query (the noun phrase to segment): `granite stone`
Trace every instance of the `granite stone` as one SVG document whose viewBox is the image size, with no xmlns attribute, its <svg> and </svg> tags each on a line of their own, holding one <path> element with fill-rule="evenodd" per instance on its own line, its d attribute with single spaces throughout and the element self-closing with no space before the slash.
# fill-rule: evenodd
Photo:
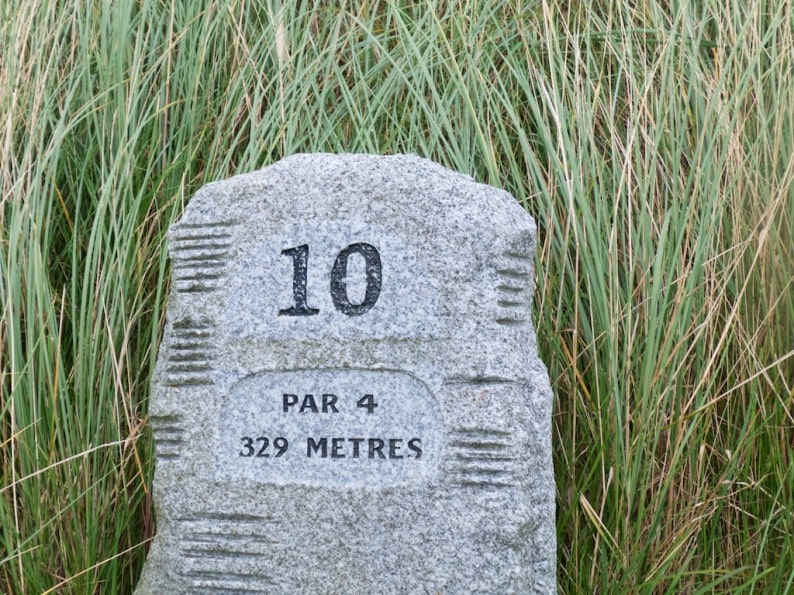
<svg viewBox="0 0 794 595">
<path fill-rule="evenodd" d="M 557 588 L 551 431 L 552 392 L 530 317 L 536 232 L 534 221 L 509 194 L 416 156 L 297 154 L 259 171 L 203 186 L 168 233 L 172 278 L 166 326 L 153 379 L 149 418 L 157 450 L 153 493 L 158 528 L 136 593 L 553 593 Z"/>
</svg>

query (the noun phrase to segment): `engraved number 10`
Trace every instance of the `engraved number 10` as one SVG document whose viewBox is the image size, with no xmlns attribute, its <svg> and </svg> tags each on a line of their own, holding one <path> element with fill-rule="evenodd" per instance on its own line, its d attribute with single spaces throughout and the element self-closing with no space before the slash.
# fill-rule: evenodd
<svg viewBox="0 0 794 595">
<path fill-rule="evenodd" d="M 366 243 L 355 243 L 348 246 L 338 254 L 331 271 L 330 292 L 335 309 L 349 316 L 359 316 L 369 311 L 377 301 L 381 290 L 382 270 L 380 255 L 375 247 Z M 300 246 L 283 250 L 281 254 L 291 257 L 293 262 L 293 295 L 294 305 L 288 308 L 279 310 L 279 315 L 294 316 L 311 316 L 319 313 L 319 309 L 309 307 L 307 303 L 307 282 L 309 246 L 305 244 Z M 346 283 L 348 260 L 351 254 L 360 254 L 365 260 L 367 286 L 363 302 L 359 304 L 351 303 L 348 296 Z"/>
</svg>

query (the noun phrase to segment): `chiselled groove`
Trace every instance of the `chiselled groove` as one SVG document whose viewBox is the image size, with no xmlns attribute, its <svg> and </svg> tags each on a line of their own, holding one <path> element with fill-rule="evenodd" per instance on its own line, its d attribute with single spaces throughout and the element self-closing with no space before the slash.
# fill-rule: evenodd
<svg viewBox="0 0 794 595">
<path fill-rule="evenodd" d="M 201 549 L 194 548 L 190 549 L 182 548 L 182 555 L 187 558 L 225 558 L 229 559 L 250 558 L 260 558 L 264 555 L 260 552 L 253 552 L 245 550 L 224 549 L 220 547 Z"/>
<path fill-rule="evenodd" d="M 182 355 L 186 355 L 207 352 L 209 358 L 209 352 L 212 344 L 208 341 L 188 341 L 178 340 L 171 345 L 171 350 Z"/>
<path fill-rule="evenodd" d="M 176 453 L 157 452 L 156 455 L 156 459 L 161 460 L 174 460 L 179 459 L 180 455 Z"/>
<path fill-rule="evenodd" d="M 175 342 L 173 346 L 178 349 L 185 349 L 189 350 L 204 347 L 210 347 L 213 333 L 212 330 L 198 329 L 175 329 L 174 334 Z"/>
<path fill-rule="evenodd" d="M 175 366 L 190 365 L 200 365 L 207 366 L 207 370 L 211 367 L 214 357 L 205 351 L 189 351 L 185 352 L 171 353 L 168 358 L 168 364 L 174 364 Z M 167 371 L 172 372 L 170 368 Z M 181 373 L 177 371 L 176 373 Z"/>
<path fill-rule="evenodd" d="M 168 386 L 176 387 L 209 385 L 214 384 L 210 378 L 202 376 L 195 376 L 197 377 L 170 378 L 167 383 Z"/>
<path fill-rule="evenodd" d="M 464 427 L 454 430 L 451 435 L 450 447 L 457 449 L 453 456 L 463 462 L 480 461 L 488 462 L 497 461 L 507 461 L 514 460 L 509 450 L 511 446 L 510 440 L 511 432 L 503 430 L 473 427 L 469 428 Z"/>
<path fill-rule="evenodd" d="M 176 232 L 178 232 L 184 229 L 207 229 L 207 230 L 218 227 L 219 228 L 226 228 L 234 226 L 238 223 L 236 220 L 222 220 L 217 222 L 207 223 L 180 223 Z"/>
<path fill-rule="evenodd" d="M 202 281 L 179 281 L 174 285 L 174 290 L 180 293 L 211 293 L 217 291 L 222 287 L 221 283 L 212 280 Z M 190 283 L 192 285 L 186 285 L 186 283 Z"/>
<path fill-rule="evenodd" d="M 505 307 L 509 308 L 514 307 L 519 307 L 528 308 L 529 305 L 528 302 L 520 301 L 502 300 L 498 300 L 497 305 L 501 307 Z"/>
<path fill-rule="evenodd" d="M 203 362 L 199 363 L 185 363 L 167 367 L 167 373 L 178 373 L 199 372 L 203 372 L 211 370 L 211 365 L 207 362 Z"/>
<path fill-rule="evenodd" d="M 175 278 L 175 284 L 177 291 L 184 292 L 189 292 L 212 291 L 218 289 L 220 285 L 220 281 L 223 277 L 223 275 L 216 278 L 194 279 Z"/>
<path fill-rule="evenodd" d="M 501 481 L 473 480 L 464 479 L 453 483 L 452 485 L 456 485 L 462 487 L 470 487 L 493 488 L 505 488 L 514 487 L 515 483 Z"/>
<path fill-rule="evenodd" d="M 180 434 L 186 430 L 180 426 L 154 426 L 154 431 L 159 434 Z"/>
<path fill-rule="evenodd" d="M 196 269 L 222 269 L 225 265 L 225 259 L 202 259 L 189 262 L 179 262 L 173 265 L 173 267 L 176 271 L 187 269 L 191 270 Z"/>
<path fill-rule="evenodd" d="M 169 356 L 168 360 L 171 362 L 196 362 L 209 363 L 206 361 L 214 358 L 211 355 L 189 350 L 187 353 L 174 353 Z"/>
<path fill-rule="evenodd" d="M 184 241 L 180 244 L 171 243 L 171 250 L 177 262 L 200 257 L 212 259 L 217 256 L 226 257 L 234 245 L 228 241 L 202 240 L 197 241 Z"/>
<path fill-rule="evenodd" d="M 224 275 L 222 272 L 196 272 L 190 271 L 194 274 L 182 275 L 177 275 L 176 280 L 180 282 L 184 281 L 207 280 L 221 279 Z"/>
<path fill-rule="evenodd" d="M 502 253 L 505 257 L 531 262 L 531 258 L 523 254 L 508 250 Z"/>
<path fill-rule="evenodd" d="M 175 334 L 175 340 L 174 347 L 178 346 L 183 349 L 194 349 L 198 347 L 203 347 L 210 346 L 212 337 L 210 333 L 205 331 L 195 331 L 191 333 L 176 331 Z"/>
<path fill-rule="evenodd" d="M 469 471 L 465 469 L 453 469 L 447 476 L 448 483 L 452 485 L 476 485 L 500 487 L 506 487 L 514 485 L 513 481 L 513 474 L 512 470 L 493 471 Z"/>
<path fill-rule="evenodd" d="M 221 254 L 198 255 L 184 256 L 179 256 L 174 268 L 188 268 L 204 266 L 225 265 L 227 258 L 226 253 Z"/>
<path fill-rule="evenodd" d="M 510 445 L 503 442 L 478 440 L 452 440 L 450 445 L 459 448 L 471 449 L 479 451 L 487 451 L 502 450 L 508 448 Z"/>
<path fill-rule="evenodd" d="M 174 377 L 186 375 L 189 376 L 205 376 L 212 370 L 213 358 L 203 351 L 196 351 L 192 352 L 185 352 L 189 354 L 195 354 L 202 357 L 195 359 L 190 359 L 178 357 L 174 357 L 174 354 L 169 355 L 167 362 L 169 366 L 166 370 L 168 375 Z M 187 370 L 183 367 L 193 365 L 200 366 L 199 368 Z"/>
<path fill-rule="evenodd" d="M 501 284 L 496 287 L 500 291 L 512 294 L 518 294 L 526 291 L 529 287 L 521 286 L 514 286 Z"/>
<path fill-rule="evenodd" d="M 488 453 L 467 454 L 465 453 L 457 453 L 452 456 L 452 458 L 465 462 L 473 463 L 480 462 L 488 463 L 493 462 L 510 462 L 518 460 L 513 456 Z"/>
<path fill-rule="evenodd" d="M 192 251 L 212 251 L 220 254 L 225 252 L 232 247 L 233 243 L 226 241 L 207 241 L 203 242 L 195 242 L 185 243 L 178 245 L 172 245 L 172 250 L 175 252 Z"/>
<path fill-rule="evenodd" d="M 157 435 L 164 434 L 181 434 L 185 432 L 184 428 L 179 426 L 153 426 L 153 430 Z"/>
<path fill-rule="evenodd" d="M 188 381 L 191 379 L 195 379 L 210 378 L 210 374 L 212 371 L 212 367 L 208 365 L 197 366 L 194 370 L 185 365 L 181 365 L 177 366 L 167 367 L 166 372 L 169 379 L 175 381 Z"/>
<path fill-rule="evenodd" d="M 194 539 L 185 537 L 182 542 L 182 549 L 186 551 L 199 552 L 215 552 L 219 551 L 228 552 L 244 551 L 252 553 L 262 553 L 262 546 L 269 546 L 278 544 L 278 542 L 273 540 L 266 541 L 242 540 L 237 540 L 233 541 L 223 540 Z"/>
<path fill-rule="evenodd" d="M 510 431 L 504 430 L 485 428 L 469 427 L 463 427 L 461 428 L 455 428 L 452 433 L 470 436 L 504 437 L 508 437 L 512 434 Z"/>
<path fill-rule="evenodd" d="M 237 541 L 267 544 L 273 544 L 277 543 L 275 540 L 265 537 L 260 534 L 248 534 L 244 533 L 240 534 L 232 533 L 204 532 L 193 532 L 186 535 L 185 540 L 201 543 L 216 543 L 219 541 Z"/>
<path fill-rule="evenodd" d="M 228 594 L 241 595 L 267 593 L 263 590 L 260 587 L 264 586 L 273 587 L 273 584 L 268 584 L 262 585 L 261 581 L 253 584 L 249 582 L 224 581 L 205 579 L 193 579 L 192 584 L 193 590 L 189 591 L 191 595 L 199 594 L 204 595 Z"/>
<path fill-rule="evenodd" d="M 516 381 L 507 378 L 495 376 L 476 376 L 470 377 L 454 376 L 445 380 L 443 384 L 450 385 L 489 385 L 510 384 Z"/>
<path fill-rule="evenodd" d="M 275 586 L 271 578 L 263 574 L 226 571 L 198 570 L 182 571 L 183 576 L 192 581 L 194 587 L 212 589 L 213 594 L 219 592 L 250 593 L 261 593 L 260 587 L 270 587 Z"/>
<path fill-rule="evenodd" d="M 173 236 L 175 241 L 190 241 L 203 240 L 226 239 L 233 237 L 229 232 L 207 232 L 205 233 L 198 233 L 186 235 L 182 234 Z"/>
<path fill-rule="evenodd" d="M 180 438 L 156 438 L 156 442 L 157 448 L 162 448 L 166 449 L 169 447 L 178 447 L 183 444 L 183 440 Z"/>
<path fill-rule="evenodd" d="M 184 522 L 215 521 L 229 521 L 245 523 L 270 523 L 279 522 L 269 517 L 239 513 L 201 512 L 203 513 L 195 513 L 191 516 L 178 518 L 177 520 Z"/>
<path fill-rule="evenodd" d="M 529 272 L 520 270 L 512 269 L 501 269 L 496 272 L 501 276 L 512 279 L 529 279 L 530 277 Z"/>
<path fill-rule="evenodd" d="M 507 318 L 497 318 L 495 323 L 505 326 L 523 326 L 529 321 L 525 319 Z"/>
<path fill-rule="evenodd" d="M 170 414 L 168 415 L 157 415 L 159 416 L 150 415 L 149 418 L 150 423 L 154 426 L 159 426 L 159 424 L 167 424 L 180 423 L 182 420 L 182 415 Z"/>
<path fill-rule="evenodd" d="M 221 586 L 211 585 L 207 586 L 203 585 L 194 585 L 193 589 L 189 591 L 190 595 L 208 595 L 229 594 L 227 595 L 253 594 L 266 593 L 267 591 L 250 587 L 226 586 Z"/>
<path fill-rule="evenodd" d="M 226 239 L 192 240 L 181 240 L 177 238 L 176 241 L 181 243 L 172 243 L 172 251 L 176 252 L 191 251 L 208 251 L 218 253 L 223 253 L 229 250 L 233 246 L 232 242 Z"/>
<path fill-rule="evenodd" d="M 204 284 L 194 284 L 183 288 L 177 287 L 175 291 L 182 293 L 197 293 L 217 291 L 218 287 Z"/>
<path fill-rule="evenodd" d="M 207 341 L 183 341 L 181 342 L 176 342 L 171 345 L 172 349 L 180 351 L 185 351 L 198 350 L 205 349 L 210 347 L 210 343 Z"/>
<path fill-rule="evenodd" d="M 177 332 L 204 329 L 212 329 L 212 323 L 208 320 L 196 320 L 189 318 L 184 318 L 177 321 L 175 321 L 173 327 Z"/>
<path fill-rule="evenodd" d="M 235 548 L 250 550 L 251 546 L 266 546 L 279 543 L 268 535 L 268 530 L 281 521 L 268 516 L 262 516 L 238 513 L 211 512 L 201 512 L 176 519 L 181 523 L 184 537 L 184 546 L 194 553 L 200 551 L 230 551 Z"/>
<path fill-rule="evenodd" d="M 175 328 L 174 333 L 180 338 L 208 338 L 212 336 L 212 330 L 203 328 L 187 328 L 181 329 Z"/>
<path fill-rule="evenodd" d="M 467 475 L 486 475 L 497 476 L 512 475 L 512 470 L 508 469 L 497 469 L 481 467 L 457 467 L 455 471 L 460 474 Z"/>
<path fill-rule="evenodd" d="M 254 573 L 249 573 L 226 571 L 216 571 L 198 569 L 194 570 L 187 570 L 182 572 L 183 576 L 195 579 L 217 580 L 236 581 L 271 581 L 270 577 L 262 574 Z"/>
<path fill-rule="evenodd" d="M 204 595 L 229 594 L 240 595 L 268 593 L 262 587 L 274 588 L 275 584 L 261 579 L 253 581 L 248 581 L 244 579 L 235 579 L 237 580 L 225 579 L 191 578 L 192 588 L 189 592 L 192 595 Z"/>
</svg>

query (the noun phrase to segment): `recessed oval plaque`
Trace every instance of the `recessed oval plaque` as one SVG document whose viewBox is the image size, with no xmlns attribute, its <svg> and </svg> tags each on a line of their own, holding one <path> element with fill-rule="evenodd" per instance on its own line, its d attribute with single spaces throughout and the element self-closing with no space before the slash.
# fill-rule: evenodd
<svg viewBox="0 0 794 595">
<path fill-rule="evenodd" d="M 215 440 L 216 474 L 221 481 L 246 480 L 264 484 L 347 485 L 388 486 L 408 483 L 415 485 L 431 481 L 437 472 L 441 440 L 440 414 L 434 397 L 421 381 L 405 372 L 349 369 L 325 369 L 258 373 L 242 380 L 232 387 L 224 401 Z"/>
</svg>

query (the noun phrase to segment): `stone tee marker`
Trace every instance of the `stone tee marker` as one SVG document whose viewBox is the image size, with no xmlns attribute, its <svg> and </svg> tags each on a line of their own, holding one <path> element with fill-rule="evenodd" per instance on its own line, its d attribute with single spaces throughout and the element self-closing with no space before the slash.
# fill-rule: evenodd
<svg viewBox="0 0 794 595">
<path fill-rule="evenodd" d="M 154 377 L 149 416 L 157 446 L 154 491 L 158 528 L 137 593 L 546 593 L 555 592 L 554 488 L 551 455 L 551 391 L 530 318 L 536 225 L 509 194 L 415 156 L 319 155 L 296 155 L 263 170 L 202 187 L 168 235 L 173 273 L 167 324 Z"/>
</svg>

